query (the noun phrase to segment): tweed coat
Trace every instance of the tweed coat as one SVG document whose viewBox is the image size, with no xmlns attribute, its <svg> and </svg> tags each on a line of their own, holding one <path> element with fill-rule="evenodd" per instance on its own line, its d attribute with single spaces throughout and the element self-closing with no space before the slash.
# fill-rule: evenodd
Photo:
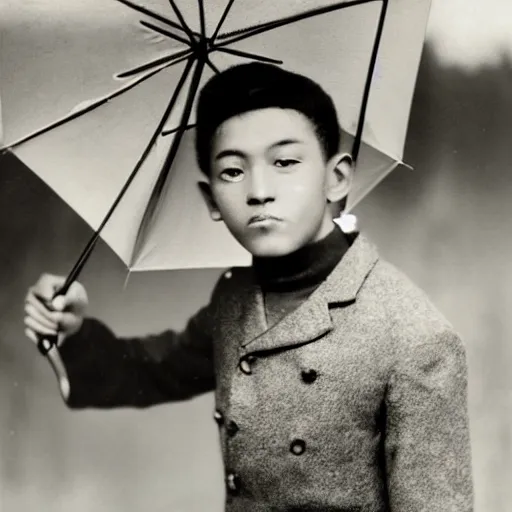
<svg viewBox="0 0 512 512">
<path fill-rule="evenodd" d="M 131 406 L 142 407 L 169 401 L 184 400 L 213 389 L 226 479 L 226 511 L 427 512 L 468 512 L 473 510 L 470 437 L 467 409 L 467 371 L 465 350 L 457 334 L 426 296 L 393 266 L 379 258 L 374 245 L 360 234 L 331 274 L 304 303 L 270 328 L 266 323 L 262 291 L 255 282 L 250 268 L 232 268 L 219 279 L 210 303 L 191 319 L 183 332 L 167 331 L 147 338 L 119 339 L 99 321 L 88 318 L 81 331 L 60 348 L 71 383 L 70 408 Z"/>
</svg>

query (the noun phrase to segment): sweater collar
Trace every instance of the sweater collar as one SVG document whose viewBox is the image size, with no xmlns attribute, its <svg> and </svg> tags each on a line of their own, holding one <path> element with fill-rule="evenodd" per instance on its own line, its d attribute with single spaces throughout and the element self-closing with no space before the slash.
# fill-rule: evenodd
<svg viewBox="0 0 512 512">
<path fill-rule="evenodd" d="M 253 257 L 253 267 L 258 284 L 267 292 L 293 292 L 317 286 L 324 281 L 341 260 L 343 256 L 347 251 L 350 245 L 349 239 L 337 225 L 333 223 L 333 227 L 329 234 L 322 239 L 302 247 L 296 251 L 285 256 L 264 258 L 258 257 Z"/>
</svg>

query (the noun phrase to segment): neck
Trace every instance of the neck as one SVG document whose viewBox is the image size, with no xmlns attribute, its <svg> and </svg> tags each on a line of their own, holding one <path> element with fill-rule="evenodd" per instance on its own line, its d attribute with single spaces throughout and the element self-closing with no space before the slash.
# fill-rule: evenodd
<svg viewBox="0 0 512 512">
<path fill-rule="evenodd" d="M 350 245 L 348 239 L 338 226 L 333 223 L 332 229 L 324 238 L 306 245 L 291 253 L 280 257 L 253 257 L 253 263 L 256 279 L 264 291 L 272 291 L 283 292 L 300 290 L 320 284 L 330 273 L 339 262 Z"/>
</svg>

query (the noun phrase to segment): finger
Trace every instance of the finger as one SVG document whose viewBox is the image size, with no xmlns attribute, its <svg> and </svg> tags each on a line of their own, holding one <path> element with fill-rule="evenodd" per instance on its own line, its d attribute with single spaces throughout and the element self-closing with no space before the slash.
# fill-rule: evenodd
<svg viewBox="0 0 512 512">
<path fill-rule="evenodd" d="M 54 308 L 59 311 L 82 311 L 86 307 L 87 301 L 87 295 L 83 286 L 76 282 L 73 282 L 66 294 L 57 296 L 52 302 Z"/>
<path fill-rule="evenodd" d="M 29 290 L 29 294 L 27 294 L 26 300 L 28 300 L 30 296 L 31 296 L 39 301 L 44 307 L 50 311 L 53 311 L 53 307 L 51 303 L 53 295 L 49 297 L 48 297 L 43 294 L 35 287 Z"/>
<path fill-rule="evenodd" d="M 87 301 L 87 294 L 86 290 L 82 284 L 78 282 L 73 282 L 69 289 L 67 296 L 75 302 L 79 303 L 83 303 Z"/>
<path fill-rule="evenodd" d="M 30 305 L 46 318 L 51 321 L 58 322 L 58 313 L 54 312 L 48 308 L 44 299 L 37 296 L 33 293 L 29 293 L 26 298 L 25 307 Z"/>
<path fill-rule="evenodd" d="M 65 277 L 49 274 L 43 274 L 38 281 L 36 285 L 36 291 L 46 299 L 51 300 L 56 291 L 63 285 L 65 281 Z"/>
<path fill-rule="evenodd" d="M 38 341 L 39 341 L 37 336 L 35 332 L 31 329 L 27 327 L 25 330 L 25 334 L 31 341 L 37 345 Z"/>
<path fill-rule="evenodd" d="M 25 306 L 25 311 L 27 315 L 31 317 L 42 325 L 50 329 L 58 330 L 58 318 L 49 318 L 49 315 L 47 316 L 39 312 L 33 305 L 29 303 Z"/>
<path fill-rule="evenodd" d="M 33 330 L 36 334 L 43 335 L 53 336 L 57 334 L 57 330 L 47 328 L 46 326 L 38 322 L 31 317 L 27 315 L 24 320 L 25 326 Z"/>
<path fill-rule="evenodd" d="M 60 330 L 65 331 L 69 331 L 74 329 L 77 325 L 80 320 L 79 319 L 75 313 L 63 313 L 59 322 L 59 324 Z"/>
</svg>

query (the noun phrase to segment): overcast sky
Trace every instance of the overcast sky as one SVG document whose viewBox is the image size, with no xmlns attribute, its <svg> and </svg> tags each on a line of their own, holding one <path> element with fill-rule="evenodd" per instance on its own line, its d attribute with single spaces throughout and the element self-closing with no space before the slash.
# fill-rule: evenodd
<svg viewBox="0 0 512 512">
<path fill-rule="evenodd" d="M 488 62 L 495 62 L 501 59 L 505 51 L 512 57 L 512 0 L 432 0 L 432 6 L 429 25 L 428 35 L 440 57 L 447 62 L 475 66 Z"/>
</svg>

